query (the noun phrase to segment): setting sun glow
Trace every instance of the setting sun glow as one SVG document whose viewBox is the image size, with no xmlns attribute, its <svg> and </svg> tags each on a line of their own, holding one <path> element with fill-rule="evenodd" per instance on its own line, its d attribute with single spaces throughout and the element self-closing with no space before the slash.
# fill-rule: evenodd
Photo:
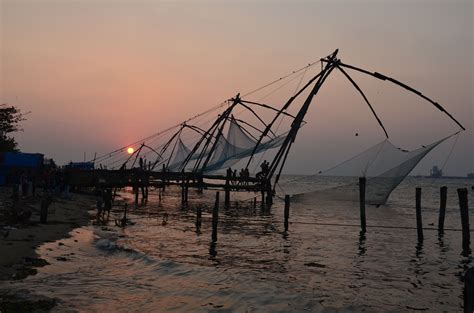
<svg viewBox="0 0 474 313">
<path fill-rule="evenodd" d="M 133 154 L 134 152 L 134 148 L 130 147 L 127 149 L 127 153 L 129 154 Z"/>
</svg>

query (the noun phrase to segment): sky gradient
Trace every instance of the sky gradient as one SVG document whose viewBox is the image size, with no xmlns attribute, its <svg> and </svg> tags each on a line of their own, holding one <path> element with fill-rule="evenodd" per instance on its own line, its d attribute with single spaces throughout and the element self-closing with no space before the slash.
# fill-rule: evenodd
<svg viewBox="0 0 474 313">
<path fill-rule="evenodd" d="M 241 92 L 250 90 L 327 55 L 338 47 L 343 62 L 380 72 L 409 84 L 440 103 L 468 129 L 461 135 L 445 168 L 447 175 L 463 175 L 474 170 L 474 33 L 472 1 L 151 1 L 85 1 L 1 0 L 1 55 L 0 100 L 32 112 L 23 124 L 24 132 L 16 134 L 21 148 L 25 152 L 41 152 L 61 163 L 82 160 L 85 151 L 90 159 L 95 152 L 101 154 L 175 124 Z M 314 173 L 348 157 L 358 147 L 367 147 L 384 138 L 361 98 L 337 72 L 327 83 L 314 101 L 306 118 L 307 124 L 301 132 L 288 160 L 287 173 Z M 431 105 L 395 87 L 354 74 L 385 123 L 394 142 L 409 149 L 430 143 L 456 131 L 458 127 Z M 448 141 L 433 152 L 412 174 L 427 174 L 432 164 L 443 165 L 454 141 Z"/>
</svg>

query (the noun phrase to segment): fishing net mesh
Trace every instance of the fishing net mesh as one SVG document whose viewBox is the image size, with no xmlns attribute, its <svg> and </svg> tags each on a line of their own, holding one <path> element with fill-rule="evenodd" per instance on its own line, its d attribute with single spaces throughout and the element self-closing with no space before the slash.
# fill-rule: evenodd
<svg viewBox="0 0 474 313">
<path fill-rule="evenodd" d="M 191 152 L 191 150 L 186 146 L 184 144 L 180 138 L 178 138 L 177 146 L 173 158 L 168 167 L 169 171 L 180 171 L 183 163 Z"/>
<path fill-rule="evenodd" d="M 373 146 L 352 158 L 330 169 L 311 176 L 281 183 L 280 190 L 292 195 L 293 200 L 301 202 L 313 202 L 315 198 L 320 199 L 348 201 L 359 201 L 359 177 L 366 177 L 366 203 L 380 205 L 386 202 L 390 194 L 428 153 L 441 143 L 451 137 L 450 136 L 416 150 L 409 151 L 396 147 L 387 139 Z M 306 187 L 307 191 L 301 193 Z"/>
<path fill-rule="evenodd" d="M 226 137 L 222 136 L 219 137 L 215 150 L 207 167 L 206 168 L 206 172 L 210 172 L 224 169 L 233 165 L 243 159 L 251 156 L 257 143 L 257 141 L 250 137 L 235 120 L 231 120 Z M 269 149 L 278 147 L 282 144 L 286 134 L 284 134 L 261 143 L 255 151 L 255 154 L 262 152 Z"/>
</svg>

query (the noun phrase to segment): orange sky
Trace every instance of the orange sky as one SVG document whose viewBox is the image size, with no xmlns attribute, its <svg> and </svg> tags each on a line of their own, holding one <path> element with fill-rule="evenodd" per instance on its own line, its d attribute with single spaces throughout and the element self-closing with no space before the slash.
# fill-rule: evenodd
<svg viewBox="0 0 474 313">
<path fill-rule="evenodd" d="M 469 171 L 474 172 L 473 45 L 473 5 L 471 1 L 338 1 L 334 2 L 288 1 L 132 1 L 84 0 L 80 1 L 2 0 L 1 5 L 1 100 L 31 112 L 18 139 L 21 150 L 42 153 L 59 161 L 82 160 L 84 150 L 91 157 L 94 152 L 103 153 L 175 124 L 236 94 L 250 90 L 328 54 L 338 47 L 343 61 L 392 76 L 413 86 L 442 104 L 469 129 L 461 137 L 446 168 L 448 174 L 464 175 Z M 347 157 L 343 149 L 372 144 L 383 137 L 360 98 L 338 74 L 330 78 L 314 102 L 306 119 L 309 123 L 302 131 L 292 152 L 287 170 L 292 173 L 315 171 L 330 165 L 332 160 Z M 431 142 L 455 131 L 457 127 L 430 105 L 386 84 L 382 86 L 358 75 L 354 75 L 367 91 L 397 144 L 411 148 Z M 452 145 L 450 141 L 435 151 L 414 173 L 426 173 L 430 165 L 443 163 Z M 355 142 L 354 132 L 362 133 Z"/>
</svg>

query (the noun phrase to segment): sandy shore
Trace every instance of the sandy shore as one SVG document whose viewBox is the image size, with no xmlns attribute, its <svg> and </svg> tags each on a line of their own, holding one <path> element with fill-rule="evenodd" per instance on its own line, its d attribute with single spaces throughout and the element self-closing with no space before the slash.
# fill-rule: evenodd
<svg viewBox="0 0 474 313">
<path fill-rule="evenodd" d="M 72 200 L 59 199 L 55 199 L 49 209 L 48 222 L 45 224 L 39 224 L 40 201 L 41 197 L 29 197 L 21 199 L 21 205 L 29 207 L 33 213 L 29 221 L 25 223 L 10 225 L 5 220 L 0 220 L 0 230 L 3 232 L 0 235 L 0 286 L 4 280 L 16 279 L 21 279 L 29 275 L 36 274 L 35 267 L 47 265 L 45 261 L 38 259 L 34 249 L 43 243 L 56 240 L 67 237 L 69 232 L 74 229 L 88 224 L 90 219 L 88 211 L 93 207 L 95 202 L 93 197 L 84 195 L 72 194 Z M 7 210 L 9 203 L 9 190 L 3 188 L 0 192 L 0 210 Z"/>
</svg>

